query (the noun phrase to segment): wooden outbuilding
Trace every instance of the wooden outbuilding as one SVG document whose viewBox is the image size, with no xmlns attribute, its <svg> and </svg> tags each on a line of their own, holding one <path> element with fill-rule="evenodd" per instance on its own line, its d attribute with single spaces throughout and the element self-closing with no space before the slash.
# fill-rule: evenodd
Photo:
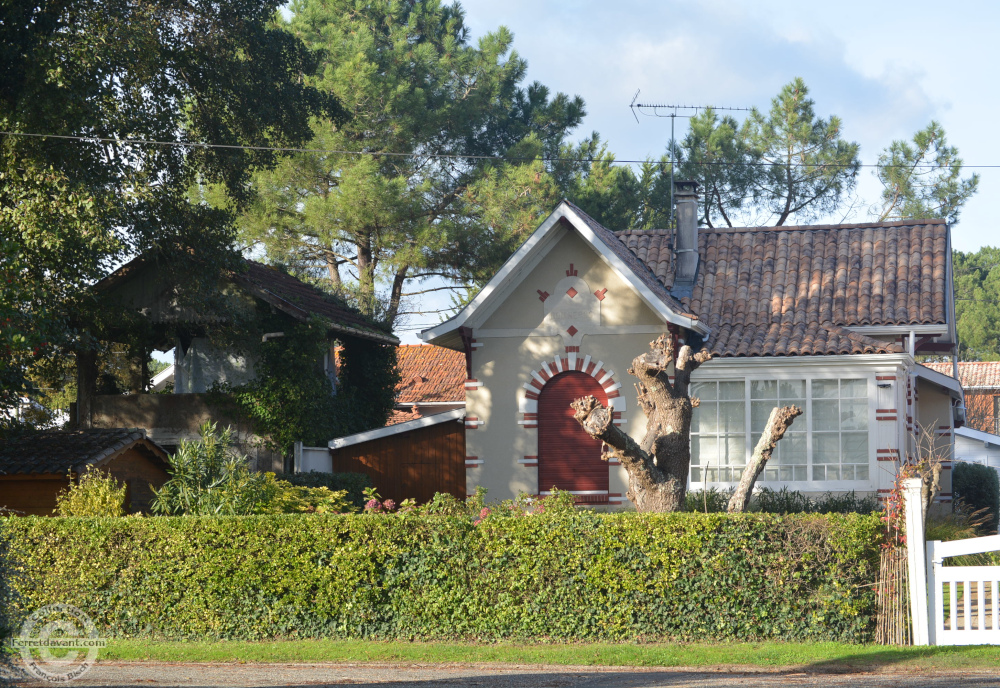
<svg viewBox="0 0 1000 688">
<path fill-rule="evenodd" d="M 168 454 L 162 447 L 148 439 L 143 429 L 109 429 L 88 429 L 71 431 L 49 430 L 22 435 L 0 445 L 0 506 L 17 515 L 52 515 L 55 508 L 57 495 L 88 470 L 103 470 L 127 486 L 126 512 L 149 512 L 154 495 L 152 489 L 161 487 L 168 478 Z"/>
</svg>

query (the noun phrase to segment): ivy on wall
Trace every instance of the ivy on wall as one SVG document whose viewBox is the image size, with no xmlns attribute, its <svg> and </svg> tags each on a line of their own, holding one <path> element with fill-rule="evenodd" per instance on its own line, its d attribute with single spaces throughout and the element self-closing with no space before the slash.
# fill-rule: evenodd
<svg viewBox="0 0 1000 688">
<path fill-rule="evenodd" d="M 289 325 L 287 319 L 266 318 L 252 331 L 285 333 L 262 343 L 245 343 L 248 352 L 255 360 L 255 379 L 240 386 L 217 385 L 210 391 L 212 405 L 232 408 L 254 428 L 255 434 L 265 438 L 270 447 L 288 455 L 297 440 L 309 445 L 324 445 L 333 438 L 384 426 L 393 407 L 399 375 L 396 365 L 396 347 L 346 335 L 337 337 L 341 347 L 338 383 L 335 391 L 323 367 L 323 360 L 331 345 L 324 322 L 318 320 L 307 324 Z"/>
</svg>

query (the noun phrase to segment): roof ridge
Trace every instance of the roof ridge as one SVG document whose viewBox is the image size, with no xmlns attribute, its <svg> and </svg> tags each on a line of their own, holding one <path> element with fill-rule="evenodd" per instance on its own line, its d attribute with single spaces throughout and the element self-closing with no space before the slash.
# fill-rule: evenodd
<svg viewBox="0 0 1000 688">
<path fill-rule="evenodd" d="M 828 224 L 806 225 L 758 226 L 699 228 L 699 233 L 721 233 L 754 232 L 799 231 L 835 231 L 840 230 L 863 229 L 918 227 L 943 225 L 947 226 L 947 221 L 943 219 L 929 219 L 925 220 L 907 220 L 886 222 Z"/>
</svg>

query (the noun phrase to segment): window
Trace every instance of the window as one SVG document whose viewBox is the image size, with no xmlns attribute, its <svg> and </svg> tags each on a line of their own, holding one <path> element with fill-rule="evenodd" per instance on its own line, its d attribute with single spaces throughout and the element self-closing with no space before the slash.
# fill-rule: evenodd
<svg viewBox="0 0 1000 688">
<path fill-rule="evenodd" d="M 692 448 L 692 458 L 691 481 L 700 482 L 705 476 L 709 482 L 738 482 L 747 460 L 746 439 L 746 400 L 745 383 L 740 381 L 692 383 L 690 395 L 701 400 L 700 406 L 694 409 L 691 434 Z"/>
<path fill-rule="evenodd" d="M 813 459 L 812 480 L 867 480 L 869 476 L 868 433 L 868 396 L 867 381 L 863 379 L 812 380 L 812 403 Z"/>
<path fill-rule="evenodd" d="M 777 406 L 797 405 L 805 412 L 795 420 L 777 447 L 761 478 L 765 482 L 852 481 L 870 480 L 869 420 L 870 404 L 867 378 L 850 379 L 698 381 L 691 384 L 691 396 L 700 398 L 701 403 L 693 412 L 691 438 L 692 447 L 691 482 L 738 483 L 748 459 L 763 431 L 772 410 Z"/>
<path fill-rule="evenodd" d="M 767 481 L 808 481 L 808 430 L 805 380 L 756 380 L 751 382 L 751 452 L 759 440 L 773 409 L 778 406 L 796 405 L 804 409 L 804 414 L 795 420 L 784 437 L 778 444 L 765 469 L 763 478 Z"/>
</svg>

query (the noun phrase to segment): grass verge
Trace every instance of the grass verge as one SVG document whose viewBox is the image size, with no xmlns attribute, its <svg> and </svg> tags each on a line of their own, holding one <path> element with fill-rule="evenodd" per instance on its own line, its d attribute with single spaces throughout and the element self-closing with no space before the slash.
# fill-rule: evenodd
<svg viewBox="0 0 1000 688">
<path fill-rule="evenodd" d="M 100 659 L 117 661 L 287 663 L 341 662 L 442 663 L 491 663 L 557 665 L 691 667 L 712 666 L 743 666 L 764 668 L 799 667 L 821 670 L 872 670 L 876 669 L 923 670 L 992 669 L 1000 665 L 1000 646 L 954 647 L 910 647 L 864 646 L 833 643 L 670 643 L 624 644 L 603 643 L 485 644 L 442 642 L 384 642 L 309 640 L 247 642 L 230 641 L 210 642 L 163 642 L 128 640 L 114 640 L 101 652 Z"/>
</svg>

